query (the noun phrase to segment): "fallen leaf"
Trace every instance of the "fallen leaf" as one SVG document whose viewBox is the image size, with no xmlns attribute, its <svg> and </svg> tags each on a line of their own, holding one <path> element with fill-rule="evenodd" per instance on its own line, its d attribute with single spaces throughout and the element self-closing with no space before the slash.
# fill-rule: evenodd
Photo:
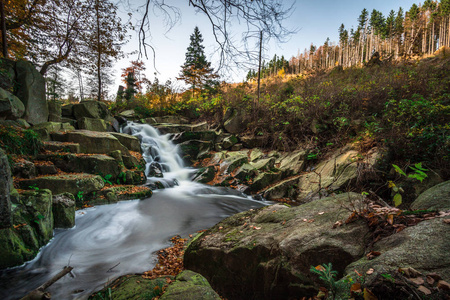
<svg viewBox="0 0 450 300">
<path fill-rule="evenodd" d="M 437 286 L 439 289 L 449 291 L 450 289 L 450 284 L 447 282 L 443 280 L 440 280 L 437 285 Z"/>
<path fill-rule="evenodd" d="M 394 221 L 393 220 L 394 215 L 389 215 L 387 219 L 387 222 L 391 225 L 392 225 Z"/>
<path fill-rule="evenodd" d="M 363 274 L 359 273 L 355 268 L 354 271 L 357 275 L 361 277 L 362 275 Z"/>
<path fill-rule="evenodd" d="M 427 288 L 426 287 L 421 285 L 421 286 L 418 287 L 417 290 L 425 294 L 426 295 L 430 295 L 431 293 L 431 291 Z"/>
<path fill-rule="evenodd" d="M 260 227 L 254 227 L 255 230 L 260 230 L 262 228 Z"/>
<path fill-rule="evenodd" d="M 322 215 L 326 212 L 319 212 L 318 215 Z"/>
<path fill-rule="evenodd" d="M 398 271 L 406 277 L 409 278 L 415 278 L 423 275 L 418 271 L 413 268 L 409 267 L 407 268 L 399 268 Z"/>
<path fill-rule="evenodd" d="M 352 285 L 350 289 L 351 293 L 360 293 L 362 292 L 361 285 L 360 283 L 356 283 L 352 284 Z"/>
<path fill-rule="evenodd" d="M 285 225 L 286 224 L 286 220 L 285 219 L 282 223 L 282 225 Z"/>
<path fill-rule="evenodd" d="M 450 219 L 444 219 L 443 222 L 447 224 L 450 224 Z"/>
<path fill-rule="evenodd" d="M 364 300 L 378 300 L 378 299 L 369 289 L 365 288 L 364 289 Z"/>
<path fill-rule="evenodd" d="M 374 273 L 374 269 L 372 268 L 371 268 L 365 273 L 368 275 L 370 275 Z"/>
<path fill-rule="evenodd" d="M 381 252 L 376 251 L 372 251 L 366 255 L 369 260 L 370 260 L 381 255 Z"/>
<path fill-rule="evenodd" d="M 308 220 L 307 219 L 303 219 L 303 222 L 307 222 Z"/>
<path fill-rule="evenodd" d="M 432 286 L 433 284 L 434 286 L 435 281 L 432 277 L 427 275 L 426 280 L 428 284 Z"/>
<path fill-rule="evenodd" d="M 220 225 L 219 230 L 223 229 L 222 225 L 221 227 Z"/>
<path fill-rule="evenodd" d="M 321 271 L 325 271 L 325 268 L 321 265 L 319 265 L 315 267 L 316 270 Z"/>
<path fill-rule="evenodd" d="M 408 280 L 417 285 L 423 285 L 425 282 L 423 278 L 422 277 L 419 277 L 415 278 L 409 278 Z"/>
</svg>

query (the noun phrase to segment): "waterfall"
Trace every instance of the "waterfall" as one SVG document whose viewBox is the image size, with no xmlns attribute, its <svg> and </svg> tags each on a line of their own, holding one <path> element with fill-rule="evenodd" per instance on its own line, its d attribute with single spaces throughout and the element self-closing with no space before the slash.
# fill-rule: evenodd
<svg viewBox="0 0 450 300">
<path fill-rule="evenodd" d="M 141 143 L 142 153 L 146 163 L 145 173 L 149 182 L 161 181 L 166 186 L 172 186 L 180 181 L 185 181 L 189 179 L 189 175 L 193 170 L 185 168 L 182 158 L 181 158 L 178 145 L 175 145 L 169 138 L 169 134 L 161 135 L 157 129 L 147 124 L 140 124 L 132 122 L 128 122 L 122 129 L 122 133 L 130 134 L 137 137 Z"/>
</svg>

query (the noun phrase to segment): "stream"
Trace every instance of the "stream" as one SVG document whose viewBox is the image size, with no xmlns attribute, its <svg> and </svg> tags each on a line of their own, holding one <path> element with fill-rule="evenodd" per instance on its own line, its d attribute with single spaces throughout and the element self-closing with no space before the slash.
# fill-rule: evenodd
<svg viewBox="0 0 450 300">
<path fill-rule="evenodd" d="M 156 129 L 148 125 L 129 123 L 123 128 L 123 132 L 137 136 L 141 141 L 143 155 L 147 163 L 146 172 L 156 168 L 163 172 L 164 178 L 148 178 L 148 184 L 158 180 L 168 188 L 154 191 L 153 197 L 141 200 L 124 201 L 114 204 L 98 206 L 76 211 L 76 227 L 69 229 L 57 229 L 51 242 L 43 247 L 35 259 L 21 266 L 0 271 L 0 299 L 18 299 L 48 280 L 68 265 L 74 267 L 73 271 L 52 285 L 48 290 L 54 299 L 87 299 L 89 295 L 105 286 L 107 282 L 125 274 L 141 273 L 152 269 L 156 263 L 155 251 L 170 246 L 169 239 L 175 235 L 186 236 L 199 230 L 206 229 L 227 217 L 242 211 L 262 207 L 264 203 L 252 199 L 233 189 L 207 186 L 188 180 L 194 169 L 185 168 L 178 152 L 178 147 L 171 142 L 168 135 L 160 135 Z"/>
</svg>

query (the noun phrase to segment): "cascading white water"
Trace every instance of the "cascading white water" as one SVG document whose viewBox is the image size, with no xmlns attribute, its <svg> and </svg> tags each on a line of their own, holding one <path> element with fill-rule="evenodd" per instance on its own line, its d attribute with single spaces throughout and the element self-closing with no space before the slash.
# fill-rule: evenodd
<svg viewBox="0 0 450 300">
<path fill-rule="evenodd" d="M 0 271 L 0 300 L 19 299 L 51 278 L 68 264 L 74 267 L 72 276 L 67 275 L 48 288 L 54 299 L 87 299 L 91 293 L 102 288 L 106 282 L 125 274 L 142 272 L 152 269 L 155 264 L 155 251 L 168 246 L 170 237 L 177 235 L 186 236 L 199 230 L 209 228 L 224 218 L 249 209 L 263 207 L 264 203 L 252 200 L 235 190 L 222 187 L 212 187 L 187 180 L 192 169 L 184 168 L 177 146 L 170 142 L 168 135 L 159 135 L 157 130 L 148 125 L 129 123 L 123 128 L 123 132 L 137 136 L 142 142 L 144 156 L 147 162 L 147 173 L 152 163 L 158 163 L 164 172 L 164 178 L 153 178 L 164 182 L 177 181 L 180 185 L 167 189 L 155 190 L 153 196 L 147 199 L 122 202 L 76 211 L 76 227 L 66 230 L 55 230 L 55 236 L 51 242 L 43 248 L 35 259 L 19 267 Z"/>
<path fill-rule="evenodd" d="M 185 168 L 179 152 L 179 147 L 170 141 L 169 134 L 161 135 L 158 130 L 147 124 L 141 124 L 130 122 L 122 128 L 122 132 L 128 134 L 138 137 L 141 142 L 143 156 L 146 162 L 146 168 L 145 172 L 148 177 L 152 165 L 156 163 L 160 167 L 166 182 L 169 180 L 175 180 L 180 181 L 187 180 L 192 170 Z"/>
</svg>

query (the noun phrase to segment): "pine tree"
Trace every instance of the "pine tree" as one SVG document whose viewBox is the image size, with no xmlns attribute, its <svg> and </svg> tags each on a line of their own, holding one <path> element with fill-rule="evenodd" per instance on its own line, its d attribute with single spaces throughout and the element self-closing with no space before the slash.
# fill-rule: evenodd
<svg viewBox="0 0 450 300">
<path fill-rule="evenodd" d="M 180 76 L 176 79 L 183 80 L 187 83 L 186 84 L 190 85 L 193 91 L 193 98 L 195 95 L 195 89 L 198 88 L 203 89 L 207 83 L 214 79 L 218 77 L 218 74 L 213 73 L 215 69 L 211 68 L 211 63 L 207 61 L 204 51 L 203 38 L 197 26 L 196 26 L 193 33 L 190 37 L 190 44 L 187 49 L 185 63 L 180 67 L 182 68 Z"/>
</svg>

